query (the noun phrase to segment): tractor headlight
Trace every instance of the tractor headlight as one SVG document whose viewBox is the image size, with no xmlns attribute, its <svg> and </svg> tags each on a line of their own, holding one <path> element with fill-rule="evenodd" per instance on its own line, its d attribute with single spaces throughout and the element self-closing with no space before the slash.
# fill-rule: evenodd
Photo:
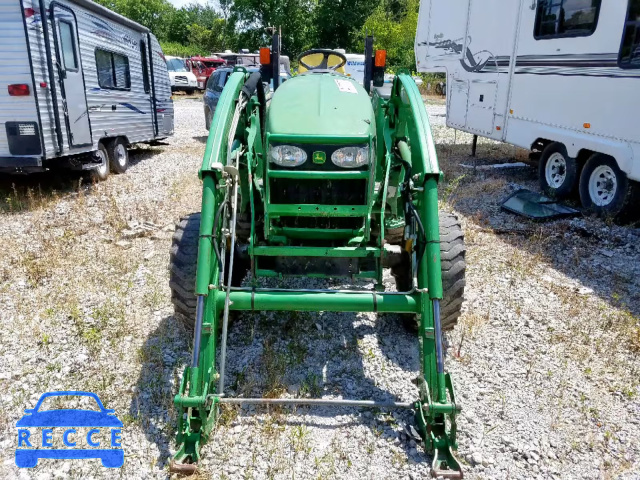
<svg viewBox="0 0 640 480">
<path fill-rule="evenodd" d="M 287 167 L 294 167 L 299 166 L 305 163 L 307 158 L 306 152 L 299 147 L 287 145 L 270 146 L 270 161 L 280 166 Z"/>
<path fill-rule="evenodd" d="M 359 147 L 353 146 L 351 147 L 343 147 L 333 152 L 331 159 L 336 166 L 344 168 L 356 168 L 369 164 L 369 146 Z"/>
</svg>

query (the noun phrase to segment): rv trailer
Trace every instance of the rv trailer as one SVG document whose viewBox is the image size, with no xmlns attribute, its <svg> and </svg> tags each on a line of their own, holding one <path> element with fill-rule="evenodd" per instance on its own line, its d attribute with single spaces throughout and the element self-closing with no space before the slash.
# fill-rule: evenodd
<svg viewBox="0 0 640 480">
<path fill-rule="evenodd" d="M 157 141 L 172 134 L 174 114 L 168 75 L 163 53 L 155 36 L 146 28 L 88 0 L 0 0 L 0 57 L 2 64 L 0 71 L 0 171 L 26 173 L 54 168 L 88 169 L 94 177 L 103 180 L 111 170 L 122 174 L 128 167 L 128 148 L 131 144 Z"/>
<path fill-rule="evenodd" d="M 637 123 L 637 113 L 640 109 L 640 0 L 421 0 L 415 45 L 417 67 L 420 72 L 445 72 L 447 76 L 447 126 L 528 149 L 539 163 L 539 178 L 542 189 L 548 194 L 562 199 L 578 191 L 583 206 L 602 215 L 616 215 L 639 208 L 633 197 L 638 192 L 640 177 L 640 130 Z"/>
</svg>

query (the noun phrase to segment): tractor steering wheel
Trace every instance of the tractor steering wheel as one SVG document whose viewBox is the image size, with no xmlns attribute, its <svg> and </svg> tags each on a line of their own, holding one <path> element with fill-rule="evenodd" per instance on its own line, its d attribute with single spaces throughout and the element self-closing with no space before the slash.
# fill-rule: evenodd
<svg viewBox="0 0 640 480">
<path fill-rule="evenodd" d="M 324 70 L 329 69 L 335 71 L 342 67 L 346 64 L 347 60 L 346 56 L 344 54 L 328 49 L 312 49 L 301 53 L 298 57 L 298 62 L 309 71 L 320 69 Z M 322 54 L 323 56 L 322 60 L 319 65 L 311 66 L 304 62 L 302 58 L 314 54 Z M 328 66 L 328 61 L 330 56 L 335 56 L 340 59 L 340 63 L 332 66 Z"/>
</svg>

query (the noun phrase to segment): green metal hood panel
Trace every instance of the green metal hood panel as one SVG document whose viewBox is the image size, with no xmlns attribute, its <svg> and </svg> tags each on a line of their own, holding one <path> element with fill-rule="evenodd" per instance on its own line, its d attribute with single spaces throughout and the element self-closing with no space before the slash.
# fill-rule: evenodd
<svg viewBox="0 0 640 480">
<path fill-rule="evenodd" d="M 309 73 L 292 78 L 281 85 L 273 95 L 268 111 L 266 131 L 271 134 L 312 136 L 351 137 L 358 136 L 367 137 L 375 135 L 375 124 L 374 113 L 370 97 L 361 85 L 345 76 L 334 74 Z"/>
</svg>

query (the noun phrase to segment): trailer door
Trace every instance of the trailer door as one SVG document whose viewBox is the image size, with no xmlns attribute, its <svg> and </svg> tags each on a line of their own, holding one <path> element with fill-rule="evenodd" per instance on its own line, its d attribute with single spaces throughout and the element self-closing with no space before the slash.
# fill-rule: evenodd
<svg viewBox="0 0 640 480">
<path fill-rule="evenodd" d="M 75 15 L 71 10 L 56 3 L 53 7 L 52 13 L 53 17 L 54 40 L 57 59 L 58 74 L 61 82 L 62 100 L 70 147 L 78 147 L 92 144 L 92 140 L 82 65 L 80 54 L 77 26 Z"/>
</svg>

